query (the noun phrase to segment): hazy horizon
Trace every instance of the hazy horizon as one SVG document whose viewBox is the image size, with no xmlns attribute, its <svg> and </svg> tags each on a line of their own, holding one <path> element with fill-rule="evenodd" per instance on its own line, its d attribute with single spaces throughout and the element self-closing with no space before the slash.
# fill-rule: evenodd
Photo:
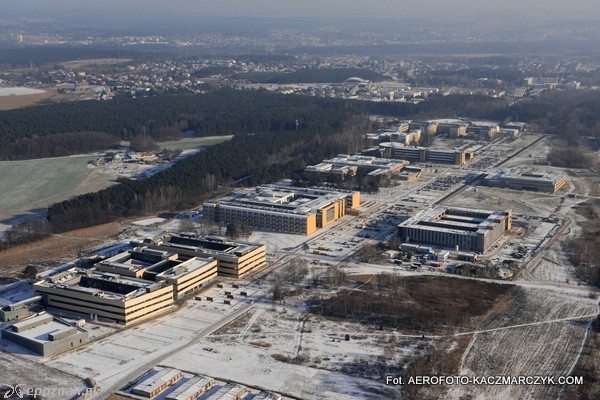
<svg viewBox="0 0 600 400">
<path fill-rule="evenodd" d="M 301 3 L 281 0 L 228 0 L 216 2 L 208 1 L 174 0 L 167 2 L 155 0 L 138 1 L 140 0 L 127 1 L 107 0 L 100 2 L 64 0 L 54 0 L 50 2 L 42 0 L 21 0 L 9 2 L 2 0 L 2 18 L 29 18 L 49 17 L 56 18 L 90 14 L 89 17 L 104 18 L 113 14 L 117 16 L 129 16 L 138 18 L 220 16 L 225 17 L 267 17 L 272 18 L 287 17 L 302 17 L 374 18 L 395 19 L 429 17 L 456 18 L 466 16 L 512 16 L 519 17 L 524 15 L 559 18 L 584 17 L 600 17 L 600 2 L 593 0 L 576 0 L 567 2 L 556 0 L 522 2 L 515 0 L 506 0 L 502 3 L 494 2 L 483 3 L 475 0 L 456 0 L 452 2 L 433 0 L 425 0 L 417 4 L 408 1 L 378 0 L 368 2 L 352 0 L 331 0 L 326 2 L 314 0 L 306 0 Z"/>
</svg>

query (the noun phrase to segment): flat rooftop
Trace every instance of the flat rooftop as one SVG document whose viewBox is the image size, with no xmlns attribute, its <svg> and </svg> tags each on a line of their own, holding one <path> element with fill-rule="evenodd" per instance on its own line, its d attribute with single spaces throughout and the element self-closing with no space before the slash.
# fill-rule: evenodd
<svg viewBox="0 0 600 400">
<path fill-rule="evenodd" d="M 48 318 L 49 314 L 43 314 L 25 320 L 17 324 L 12 324 L 12 326 L 24 326 L 24 324 L 35 324 L 35 322 L 42 322 L 47 319 L 46 322 L 20 332 L 11 332 L 14 334 L 29 340 L 42 344 L 55 341 L 49 335 L 56 335 L 63 332 L 67 332 L 71 330 L 75 330 L 74 333 L 81 332 L 85 332 L 83 329 L 64 323 L 59 320 L 52 318 Z"/>
<path fill-rule="evenodd" d="M 55 287 L 65 290 L 77 292 L 108 299 L 124 301 L 143 295 L 157 288 L 164 287 L 165 283 L 159 282 L 155 282 L 142 279 L 124 277 L 118 274 L 106 273 L 93 270 L 86 270 L 77 268 L 73 268 L 55 276 L 51 276 L 49 281 L 42 281 L 36 282 L 35 286 L 42 287 Z"/>
<path fill-rule="evenodd" d="M 559 180 L 566 176 L 562 173 L 549 171 L 535 171 L 515 169 L 508 170 L 499 171 L 487 177 L 488 180 L 515 180 L 537 182 L 555 183 Z"/>
<path fill-rule="evenodd" d="M 156 241 L 156 245 L 164 244 L 174 248 L 194 250 L 207 255 L 223 255 L 242 256 L 262 246 L 263 245 L 228 240 L 224 238 L 212 236 L 197 237 L 190 235 L 174 233 Z"/>
<path fill-rule="evenodd" d="M 169 368 L 162 369 L 154 369 L 137 383 L 133 386 L 132 391 L 137 391 L 147 393 L 151 393 L 160 388 L 164 384 L 170 381 L 178 376 L 182 374 L 182 372 L 178 370 Z"/>
<path fill-rule="evenodd" d="M 340 200 L 354 192 L 336 189 L 304 188 L 295 187 L 288 185 L 277 184 L 258 186 L 253 193 L 244 193 L 236 192 L 215 201 L 209 201 L 204 204 L 218 204 L 248 209 L 258 209 L 289 214 L 307 215 L 313 213 L 317 210 L 334 202 Z"/>
<path fill-rule="evenodd" d="M 437 206 L 424 211 L 402 222 L 399 226 L 411 227 L 433 231 L 466 235 L 473 235 L 477 233 L 483 233 L 487 228 L 495 226 L 502 221 L 509 211 L 495 211 L 476 209 L 453 207 Z M 463 215 L 465 214 L 475 214 L 473 215 Z"/>
</svg>

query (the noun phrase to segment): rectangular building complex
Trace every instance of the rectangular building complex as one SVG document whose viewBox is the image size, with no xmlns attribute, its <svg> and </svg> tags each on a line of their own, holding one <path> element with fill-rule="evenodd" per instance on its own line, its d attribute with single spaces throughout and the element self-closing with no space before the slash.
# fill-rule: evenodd
<svg viewBox="0 0 600 400">
<path fill-rule="evenodd" d="M 567 182 L 565 174 L 548 172 L 538 173 L 527 171 L 510 170 L 508 171 L 501 171 L 489 176 L 485 179 L 485 183 L 489 186 L 498 187 L 502 187 L 517 190 L 539 191 L 549 193 L 554 193 L 561 189 Z"/>
<path fill-rule="evenodd" d="M 392 160 L 368 156 L 339 154 L 337 157 L 325 160 L 319 164 L 305 167 L 305 175 L 328 176 L 332 176 L 337 177 L 341 180 L 348 176 L 353 176 L 357 174 L 360 169 L 366 172 L 368 176 L 391 175 L 400 172 L 408 162 L 401 160 Z"/>
<path fill-rule="evenodd" d="M 204 217 L 225 225 L 234 222 L 244 224 L 256 229 L 285 233 L 304 235 L 310 235 L 316 232 L 317 228 L 325 227 L 343 217 L 348 209 L 357 209 L 360 205 L 360 192 L 327 189 L 294 187 L 286 184 L 275 184 L 256 187 L 254 194 L 234 193 L 220 200 L 210 201 L 203 204 Z"/>
<path fill-rule="evenodd" d="M 463 165 L 468 161 L 473 158 L 473 153 L 471 153 L 459 150 L 452 150 L 436 149 L 425 147 L 407 147 L 399 143 L 387 142 L 379 145 L 382 152 L 387 157 L 398 159 L 408 160 L 412 162 L 425 162 L 441 164 Z"/>
<path fill-rule="evenodd" d="M 512 214 L 510 210 L 504 211 L 493 211 L 439 206 L 426 211 L 401 223 L 398 227 L 398 237 L 405 242 L 431 244 L 446 247 L 459 247 L 459 249 L 484 253 L 495 243 L 499 240 L 506 231 L 510 231 Z"/>
<path fill-rule="evenodd" d="M 266 246 L 261 244 L 255 244 L 228 240 L 221 237 L 210 236 L 198 237 L 188 234 L 169 234 L 161 238 L 153 240 L 155 241 L 147 240 L 143 243 L 151 248 L 179 254 L 184 256 L 193 257 L 209 257 L 215 259 L 217 263 L 217 272 L 219 276 L 234 278 L 240 278 L 251 272 L 254 272 L 262 269 L 267 266 L 266 253 Z"/>
<path fill-rule="evenodd" d="M 103 272 L 93 269 L 88 270 L 73 268 L 59 274 L 52 276 L 47 280 L 34 283 L 34 290 L 43 297 L 47 306 L 87 315 L 94 315 L 101 318 L 111 319 L 120 323 L 127 324 L 152 317 L 164 311 L 172 306 L 174 302 L 174 287 L 164 281 L 156 282 L 135 278 L 124 277 L 116 274 Z"/>
<path fill-rule="evenodd" d="M 170 393 L 166 396 L 166 400 L 194 400 L 204 393 L 211 389 L 215 384 L 215 380 L 211 378 L 202 376 L 195 376 L 190 378 L 177 387 Z"/>
<path fill-rule="evenodd" d="M 18 323 L 14 323 L 2 331 L 2 337 L 12 342 L 28 349 L 44 357 L 51 356 L 59 352 L 80 346 L 88 342 L 89 338 L 88 332 L 61 319 L 55 318 L 48 314 L 40 314 Z"/>
</svg>

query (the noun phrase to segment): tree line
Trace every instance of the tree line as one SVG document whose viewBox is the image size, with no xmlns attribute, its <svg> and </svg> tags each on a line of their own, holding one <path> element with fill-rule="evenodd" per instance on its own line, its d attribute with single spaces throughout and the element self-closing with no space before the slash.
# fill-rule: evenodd
<svg viewBox="0 0 600 400">
<path fill-rule="evenodd" d="M 299 83 L 340 83 L 352 77 L 358 77 L 368 80 L 378 82 L 387 79 L 384 75 L 368 69 L 358 68 L 305 68 L 292 72 L 260 72 L 240 73 L 232 76 L 233 79 L 246 80 L 255 83 L 290 84 Z"/>
<path fill-rule="evenodd" d="M 209 147 L 204 151 L 186 158 L 170 168 L 144 180 L 128 181 L 98 192 L 87 194 L 50 206 L 48 220 L 55 233 L 103 223 L 124 217 L 146 214 L 162 210 L 192 207 L 207 199 L 219 188 L 243 177 L 247 177 L 248 184 L 253 185 L 273 181 L 287 177 L 293 172 L 304 168 L 307 164 L 316 162 L 340 152 L 358 151 L 362 140 L 359 135 L 368 127 L 368 119 L 359 109 L 340 102 L 337 108 L 315 108 L 305 120 L 306 126 L 296 131 L 281 131 L 256 134 L 237 135 L 230 141 Z"/>
<path fill-rule="evenodd" d="M 184 129 L 195 130 L 200 135 L 214 135 L 241 134 L 302 129 L 312 124 L 315 118 L 321 118 L 322 111 L 332 108 L 345 108 L 344 101 L 329 99 L 307 99 L 300 96 L 288 96 L 272 94 L 265 91 L 247 91 L 221 90 L 210 94 L 192 95 L 168 95 L 135 99 L 119 97 L 107 102 L 84 101 L 25 108 L 0 112 L 0 154 L 4 159 L 33 158 L 38 156 L 39 149 L 32 149 L 31 139 L 62 133 L 81 132 L 100 132 L 113 136 L 115 140 L 130 140 L 145 135 L 157 141 L 180 138 L 180 131 Z M 72 138 L 57 136 L 55 141 L 72 154 L 93 150 L 100 150 L 99 146 L 105 144 L 99 142 L 97 137 L 90 137 L 92 144 L 85 144 L 81 142 L 66 143 Z M 78 143 L 82 144 L 80 149 L 76 148 Z"/>
</svg>

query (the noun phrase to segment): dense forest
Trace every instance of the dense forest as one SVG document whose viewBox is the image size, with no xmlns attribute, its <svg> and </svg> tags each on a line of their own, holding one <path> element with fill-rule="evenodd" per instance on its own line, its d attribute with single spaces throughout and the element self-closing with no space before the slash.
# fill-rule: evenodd
<svg viewBox="0 0 600 400">
<path fill-rule="evenodd" d="M 600 115 L 592 111 L 599 109 L 600 94 L 584 92 L 551 93 L 531 102 L 507 108 L 501 101 L 479 96 L 438 96 L 417 105 L 387 103 L 368 103 L 309 97 L 276 95 L 262 91 L 226 91 L 198 96 L 168 96 L 144 99 L 116 99 L 110 102 L 83 102 L 33 108 L 4 113 L 11 118 L 0 119 L 0 123 L 15 128 L 7 132 L 19 132 L 21 136 L 4 142 L 0 149 L 29 145 L 26 151 L 43 156 L 60 153 L 62 147 L 57 144 L 41 149 L 55 138 L 60 143 L 67 140 L 76 143 L 71 130 L 77 126 L 88 131 L 85 135 L 110 147 L 112 138 L 168 137 L 167 133 L 187 128 L 197 129 L 201 134 L 237 133 L 233 140 L 213 146 L 146 180 L 128 181 L 99 192 L 80 196 L 53 206 L 49 209 L 48 224 L 40 225 L 48 232 L 59 232 L 110 221 L 118 218 L 145 214 L 162 210 L 196 206 L 220 188 L 242 177 L 249 186 L 291 177 L 306 166 L 343 152 L 354 152 L 362 147 L 362 134 L 370 129 L 366 116 L 370 113 L 393 115 L 402 118 L 416 118 L 450 116 L 469 116 L 477 118 L 514 119 L 533 121 L 553 133 L 562 133 L 559 118 L 570 118 L 569 134 L 598 134 Z M 35 120 L 28 123 L 27 115 Z"/>
<path fill-rule="evenodd" d="M 184 129 L 194 130 L 200 135 L 215 135 L 238 134 L 290 130 L 295 130 L 298 119 L 300 130 L 314 123 L 330 108 L 344 108 L 347 104 L 339 100 L 323 99 L 308 100 L 300 96 L 288 96 L 271 94 L 265 91 L 244 91 L 225 90 L 214 93 L 201 95 L 169 95 L 136 99 L 121 97 L 106 102 L 86 101 L 25 108 L 0 112 L 0 156 L 4 159 L 18 159 L 39 157 L 39 151 L 32 149 L 32 138 L 37 138 L 37 143 L 42 143 L 44 136 L 73 132 L 100 132 L 110 135 L 116 140 L 131 140 L 140 136 L 148 136 L 155 140 L 166 140 L 180 137 L 179 132 Z M 55 142 L 64 141 L 62 155 L 105 149 L 105 143 L 94 139 L 87 143 L 69 141 L 67 136 L 55 137 Z M 79 149 L 77 143 L 83 144 Z"/>
<path fill-rule="evenodd" d="M 136 99 L 119 97 L 107 102 L 85 101 L 25 108 L 0 112 L 0 159 L 20 159 L 44 157 L 50 154 L 65 155 L 105 149 L 108 139 L 88 135 L 88 140 L 71 140 L 71 136 L 57 136 L 51 139 L 43 139 L 44 136 L 77 132 L 98 132 L 112 136 L 115 141 L 147 136 L 155 140 L 177 139 L 181 130 L 188 129 L 195 130 L 200 135 L 220 135 L 253 133 L 295 129 L 295 120 L 299 121 L 301 129 L 309 125 L 312 110 L 351 104 L 344 100 L 321 99 L 306 100 L 301 96 L 288 96 L 269 93 L 265 91 L 239 91 L 228 89 L 201 95 L 168 95 Z M 373 114 L 390 115 L 406 118 L 420 119 L 446 117 L 490 118 L 501 121 L 507 119 L 532 122 L 545 132 L 570 137 L 597 136 L 600 131 L 600 94 L 595 91 L 558 91 L 546 93 L 531 102 L 519 103 L 508 108 L 503 100 L 482 96 L 467 96 L 463 95 L 433 96 L 418 105 L 403 103 L 352 102 L 352 106 Z M 45 153 L 40 150 L 46 141 L 54 149 Z"/>
<path fill-rule="evenodd" d="M 126 182 L 99 192 L 85 195 L 51 206 L 48 218 L 52 231 L 58 232 L 101 223 L 128 216 L 139 215 L 166 209 L 196 206 L 220 187 L 240 178 L 247 178 L 247 182 L 252 185 L 281 179 L 289 176 L 294 171 L 302 169 L 309 163 L 314 163 L 340 152 L 352 152 L 360 149 L 362 142 L 361 133 L 369 128 L 367 116 L 360 108 L 339 102 L 333 102 L 331 107 L 316 108 L 305 116 L 303 126 L 300 130 L 282 130 L 264 133 L 236 135 L 231 141 L 212 146 L 204 151 L 184 159 L 171 168 L 144 180 Z M 305 102 L 309 103 L 316 100 L 307 98 Z"/>
<path fill-rule="evenodd" d="M 322 68 L 320 69 L 306 68 L 293 72 L 284 73 L 274 72 L 264 72 L 242 73 L 232 76 L 232 78 L 242 80 L 247 80 L 253 83 L 293 84 L 296 83 L 341 83 L 352 77 L 358 77 L 376 82 L 388 79 L 383 75 L 368 69 L 354 68 Z"/>
<path fill-rule="evenodd" d="M 26 138 L 0 147 L 0 159 L 10 160 L 57 157 L 84 153 L 113 148 L 118 148 L 119 144 L 119 140 L 114 136 L 101 132 L 66 132 L 43 136 L 34 136 L 30 138 Z"/>
<path fill-rule="evenodd" d="M 541 96 L 532 101 L 517 104 L 505 110 L 498 109 L 490 113 L 490 117 L 502 120 L 506 117 L 516 120 L 532 122 L 539 126 L 540 131 L 547 133 L 574 137 L 589 136 L 599 137 L 600 133 L 600 93 L 596 91 L 571 90 L 567 91 L 547 91 Z"/>
</svg>

